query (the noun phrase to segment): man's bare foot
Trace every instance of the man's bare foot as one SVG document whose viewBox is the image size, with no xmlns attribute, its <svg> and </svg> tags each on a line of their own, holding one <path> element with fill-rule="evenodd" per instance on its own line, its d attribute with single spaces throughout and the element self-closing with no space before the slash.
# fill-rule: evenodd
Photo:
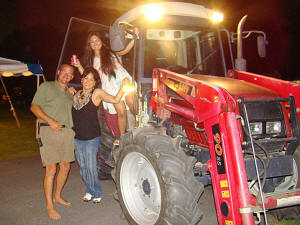
<svg viewBox="0 0 300 225">
<path fill-rule="evenodd" d="M 54 197 L 53 200 L 54 203 L 58 203 L 65 206 L 71 206 L 71 203 L 65 200 L 64 200 L 60 197 Z"/>
<path fill-rule="evenodd" d="M 54 210 L 56 209 L 51 208 L 53 209 L 47 209 L 47 213 L 49 218 L 53 220 L 60 220 L 61 218 L 61 216 Z"/>
</svg>

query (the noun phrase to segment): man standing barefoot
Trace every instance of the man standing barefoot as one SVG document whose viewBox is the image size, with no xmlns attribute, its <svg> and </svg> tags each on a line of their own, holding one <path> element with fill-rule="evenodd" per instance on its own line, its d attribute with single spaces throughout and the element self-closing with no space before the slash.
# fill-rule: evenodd
<svg viewBox="0 0 300 225">
<path fill-rule="evenodd" d="M 60 66 L 57 75 L 57 81 L 45 82 L 38 88 L 31 105 L 30 109 L 39 120 L 40 124 L 40 133 L 39 138 L 40 152 L 43 166 L 45 166 L 44 189 L 47 213 L 50 219 L 57 220 L 61 219 L 60 215 L 54 208 L 53 203 L 58 203 L 68 207 L 72 204 L 65 200 L 61 196 L 62 190 L 67 178 L 70 168 L 70 162 L 74 161 L 74 133 L 72 129 L 73 123 L 71 113 L 72 104 L 73 100 L 73 96 L 69 93 L 67 85 L 73 78 L 74 67 L 64 64 Z M 55 191 L 52 199 L 53 187 L 57 164 L 60 166 L 56 178 Z"/>
</svg>

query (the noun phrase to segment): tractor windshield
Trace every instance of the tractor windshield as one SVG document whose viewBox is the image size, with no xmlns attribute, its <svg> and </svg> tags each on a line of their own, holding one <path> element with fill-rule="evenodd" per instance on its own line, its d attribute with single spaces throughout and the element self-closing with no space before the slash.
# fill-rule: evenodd
<svg viewBox="0 0 300 225">
<path fill-rule="evenodd" d="M 184 74 L 200 74 L 224 76 L 218 40 L 214 31 L 180 30 L 158 29 L 148 29 L 146 32 L 146 36 L 144 52 L 144 76 L 151 77 L 153 68 L 162 68 Z"/>
</svg>

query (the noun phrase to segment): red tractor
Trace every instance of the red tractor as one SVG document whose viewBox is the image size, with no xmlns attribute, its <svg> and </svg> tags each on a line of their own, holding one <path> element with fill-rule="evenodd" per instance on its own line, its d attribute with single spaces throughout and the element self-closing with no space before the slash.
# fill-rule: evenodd
<svg viewBox="0 0 300 225">
<path fill-rule="evenodd" d="M 273 212 L 282 217 L 299 216 L 300 192 L 299 186 L 300 148 L 300 85 L 295 83 L 246 72 L 246 62 L 242 53 L 242 39 L 258 33 L 257 43 L 260 57 L 265 55 L 266 35 L 261 31 L 243 31 L 244 17 L 239 24 L 237 33 L 228 32 L 217 22 L 222 20 L 222 14 L 198 5 L 179 2 L 164 2 L 155 4 L 143 5 L 129 11 L 116 20 L 110 29 L 111 48 L 116 51 L 122 50 L 128 41 L 135 39 L 134 49 L 121 59 L 124 66 L 137 82 L 138 98 L 136 121 L 138 128 L 129 127 L 129 131 L 121 137 L 120 144 L 114 151 L 115 167 L 107 163 L 110 156 L 113 139 L 104 123 L 102 130 L 100 154 L 98 158 L 100 179 L 110 178 L 111 174 L 116 183 L 118 197 L 125 216 L 130 224 L 149 225 L 194 225 L 207 215 L 203 215 L 199 200 L 208 185 L 212 185 L 217 217 L 220 225 L 241 225 L 268 224 L 267 213 Z M 60 61 L 69 60 L 72 53 L 81 54 L 87 35 L 81 35 L 95 29 L 108 31 L 108 27 L 79 19 L 71 18 Z M 232 45 L 237 42 L 237 56 L 234 64 Z M 139 38 L 130 31 L 134 26 L 139 28 Z M 146 15 L 152 20 L 162 18 L 157 22 L 150 23 L 145 20 Z"/>
<path fill-rule="evenodd" d="M 116 20 L 111 30 L 111 45 L 114 50 L 120 50 L 126 39 L 136 38 L 136 44 L 133 53 L 122 58 L 123 64 L 137 79 L 139 94 L 139 101 L 137 119 L 139 126 L 122 136 L 119 147 L 114 151 L 116 166 L 112 173 L 116 183 L 118 196 L 124 215 L 130 224 L 151 225 L 158 224 L 173 225 L 196 224 L 204 217 L 197 203 L 206 185 L 212 185 L 218 221 L 220 225 L 242 225 L 268 224 L 266 212 L 277 209 L 278 215 L 299 214 L 298 208 L 288 208 L 288 214 L 284 207 L 300 205 L 299 173 L 300 159 L 300 123 L 300 85 L 295 83 L 246 72 L 246 62 L 242 57 L 241 41 L 251 31 L 241 31 L 246 18 L 240 22 L 237 36 L 230 33 L 210 19 L 222 19 L 220 14 L 199 5 L 175 2 L 165 2 L 152 5 L 145 5 L 132 9 Z M 144 21 L 148 6 L 152 9 L 150 16 L 155 17 L 157 12 L 162 12 L 162 19 L 157 23 L 151 24 Z M 129 34 L 122 36 L 123 29 L 129 23 L 140 28 L 139 38 Z M 258 39 L 260 54 L 264 55 L 266 38 L 261 31 Z M 235 66 L 231 49 L 231 42 L 238 39 L 238 51 Z M 108 168 L 103 163 L 102 168 Z"/>
</svg>

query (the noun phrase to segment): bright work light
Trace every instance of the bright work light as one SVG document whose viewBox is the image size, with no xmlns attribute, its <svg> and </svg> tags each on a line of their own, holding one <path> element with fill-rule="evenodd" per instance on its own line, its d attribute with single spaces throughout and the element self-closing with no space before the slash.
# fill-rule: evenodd
<svg viewBox="0 0 300 225">
<path fill-rule="evenodd" d="M 122 88 L 125 93 L 127 93 L 133 91 L 135 88 L 133 84 L 127 84 L 122 86 L 124 87 Z"/>
<path fill-rule="evenodd" d="M 213 22 L 222 22 L 223 21 L 223 17 L 224 17 L 222 13 L 216 12 L 214 12 L 211 18 Z"/>
<path fill-rule="evenodd" d="M 160 20 L 162 16 L 162 11 L 161 7 L 158 6 L 158 5 L 152 4 L 154 5 L 150 5 L 145 8 L 143 12 L 145 16 L 145 18 L 151 22 L 154 22 Z"/>
</svg>

